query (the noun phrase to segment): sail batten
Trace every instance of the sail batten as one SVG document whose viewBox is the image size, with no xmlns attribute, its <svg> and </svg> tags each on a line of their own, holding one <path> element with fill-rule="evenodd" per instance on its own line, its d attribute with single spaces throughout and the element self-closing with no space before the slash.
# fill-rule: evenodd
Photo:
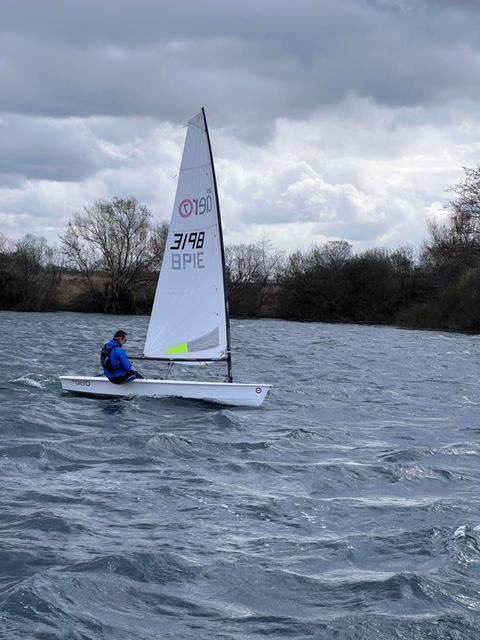
<svg viewBox="0 0 480 640">
<path fill-rule="evenodd" d="M 186 172 L 199 169 L 205 168 L 209 166 L 209 164 L 204 164 L 206 165 L 198 165 L 190 167 L 184 167 L 180 169 L 180 173 Z"/>
<path fill-rule="evenodd" d="M 203 360 L 229 360 L 228 320 L 225 299 L 223 245 L 214 170 L 205 119 L 203 111 L 189 121 L 167 241 L 143 354 L 147 358 L 174 361 Z"/>
</svg>

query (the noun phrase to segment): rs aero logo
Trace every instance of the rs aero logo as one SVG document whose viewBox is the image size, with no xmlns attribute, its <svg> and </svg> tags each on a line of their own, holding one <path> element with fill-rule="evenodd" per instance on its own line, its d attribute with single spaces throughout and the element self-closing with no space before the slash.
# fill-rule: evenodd
<svg viewBox="0 0 480 640">
<path fill-rule="evenodd" d="M 212 200 L 211 189 L 207 189 L 207 195 L 199 198 L 184 199 L 180 202 L 178 210 L 181 217 L 186 218 L 193 216 L 203 215 L 212 211 Z"/>
</svg>

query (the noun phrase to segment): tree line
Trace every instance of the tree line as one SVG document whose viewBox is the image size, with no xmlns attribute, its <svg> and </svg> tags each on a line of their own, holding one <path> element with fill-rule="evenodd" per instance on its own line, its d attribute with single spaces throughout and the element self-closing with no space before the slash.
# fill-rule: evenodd
<svg viewBox="0 0 480 640">
<path fill-rule="evenodd" d="M 232 317 L 274 317 L 292 320 L 389 324 L 412 327 L 480 332 L 480 167 L 465 169 L 464 180 L 450 189 L 454 196 L 447 205 L 448 219 L 444 224 L 429 224 L 429 237 L 418 251 L 406 246 L 395 250 L 371 249 L 356 254 L 348 242 L 341 240 L 328 242 L 310 249 L 287 254 L 274 248 L 268 241 L 227 246 L 225 254 L 230 310 Z M 150 211 L 134 197 L 98 201 L 73 216 L 57 247 L 50 247 L 44 239 L 28 234 L 17 242 L 0 233 L 0 309 L 31 310 L 68 310 L 115 313 L 150 313 L 168 231 L 168 224 L 153 225 Z"/>
</svg>

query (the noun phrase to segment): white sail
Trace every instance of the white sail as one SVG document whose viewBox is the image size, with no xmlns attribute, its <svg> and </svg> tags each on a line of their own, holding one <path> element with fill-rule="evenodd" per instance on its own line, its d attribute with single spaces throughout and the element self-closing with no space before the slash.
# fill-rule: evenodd
<svg viewBox="0 0 480 640">
<path fill-rule="evenodd" d="M 204 359 L 227 359 L 227 328 L 221 231 L 211 155 L 204 116 L 202 112 L 189 121 L 168 237 L 147 335 L 144 351 L 145 357 L 175 360 Z"/>
</svg>

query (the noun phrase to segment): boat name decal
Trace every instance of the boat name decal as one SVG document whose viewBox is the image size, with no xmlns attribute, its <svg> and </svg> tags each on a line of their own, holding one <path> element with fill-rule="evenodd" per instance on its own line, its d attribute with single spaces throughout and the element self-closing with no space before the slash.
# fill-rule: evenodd
<svg viewBox="0 0 480 640">
<path fill-rule="evenodd" d="M 85 386 L 89 387 L 91 386 L 91 382 L 88 380 L 75 380 L 76 385 L 79 386 Z"/>
</svg>

